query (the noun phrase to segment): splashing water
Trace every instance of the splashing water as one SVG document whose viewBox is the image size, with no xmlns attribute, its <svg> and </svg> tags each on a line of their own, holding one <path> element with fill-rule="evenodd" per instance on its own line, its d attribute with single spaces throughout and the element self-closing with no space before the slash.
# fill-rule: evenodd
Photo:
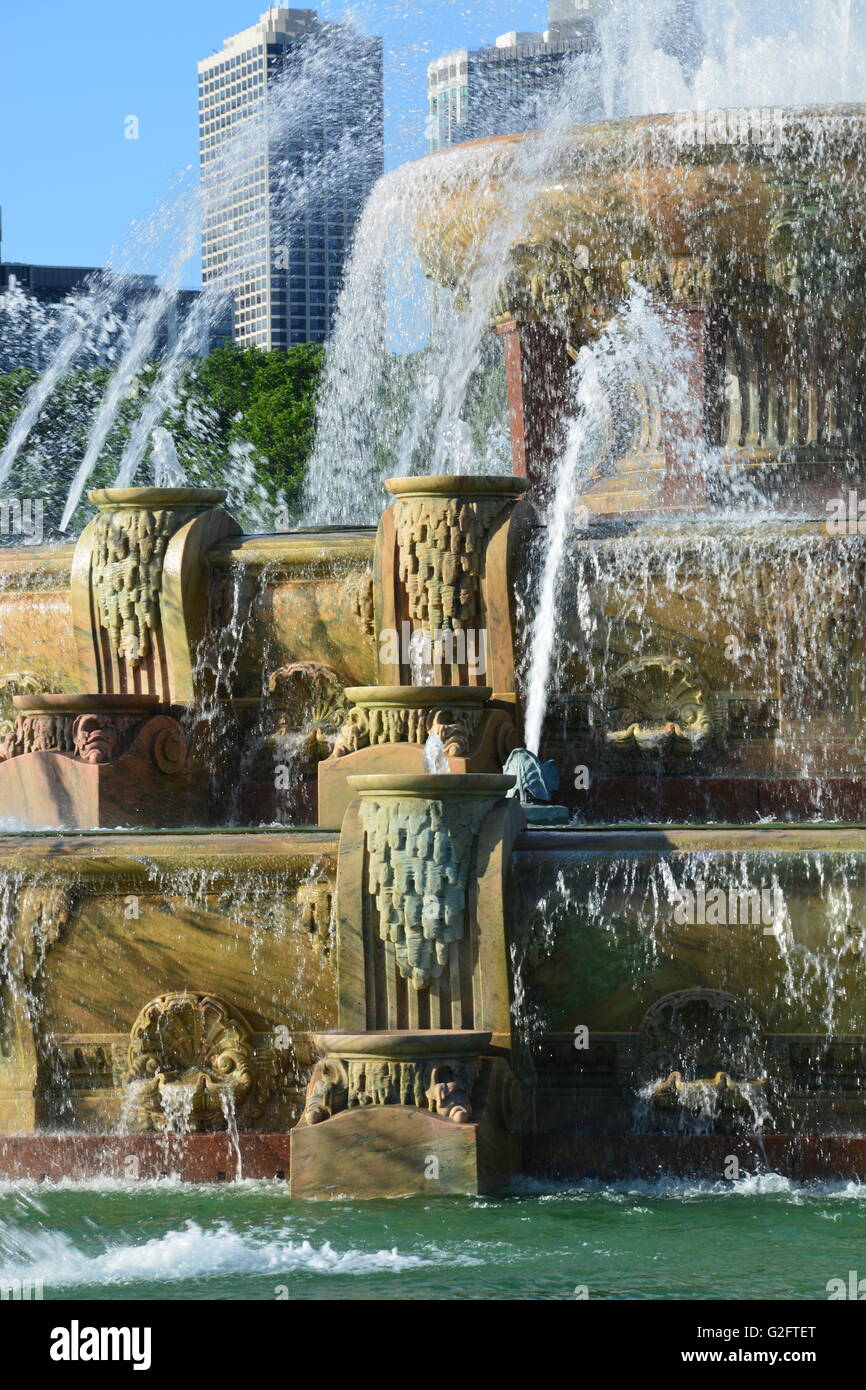
<svg viewBox="0 0 866 1390">
<path fill-rule="evenodd" d="M 140 298 L 126 316 L 128 332 L 104 395 L 90 423 L 86 447 L 64 507 L 60 530 L 69 529 L 89 479 L 103 454 L 122 409 L 136 416 L 120 465 L 115 486 L 130 486 L 147 452 L 154 429 L 178 403 L 185 368 L 201 351 L 209 330 L 221 319 L 231 292 L 255 263 L 261 237 L 291 239 L 291 225 L 351 180 L 353 187 L 372 182 L 371 170 L 381 166 L 374 121 L 367 124 L 364 135 L 348 134 L 297 167 L 290 152 L 314 120 L 325 119 L 337 92 L 361 87 L 366 59 L 359 54 L 356 30 L 350 25 L 334 25 L 304 39 L 286 73 L 268 83 L 267 100 L 256 103 L 208 165 L 200 188 L 185 188 L 142 226 L 134 228 L 128 245 L 115 258 L 117 265 L 99 276 L 80 300 L 76 317 L 70 320 L 45 371 L 28 393 L 0 458 L 0 486 L 5 482 L 36 423 L 61 381 L 79 363 L 100 323 L 123 302 L 126 282 L 120 272 L 125 262 L 145 249 L 162 254 L 159 288 Z M 251 160 L 263 148 L 270 150 L 271 199 L 250 201 L 248 213 L 231 212 L 235 231 L 243 228 L 224 264 L 210 279 L 158 367 L 150 389 L 138 402 L 141 375 L 197 246 L 200 227 L 218 217 L 248 177 Z"/>
<path fill-rule="evenodd" d="M 423 752 L 423 760 L 424 772 L 428 775 L 436 775 L 449 774 L 451 770 L 442 739 L 435 732 L 431 732 L 426 739 Z"/>
<path fill-rule="evenodd" d="M 186 478 L 179 464 L 176 448 L 172 436 L 168 430 L 161 426 L 156 426 L 152 432 L 152 455 L 154 467 L 155 483 L 156 487 L 181 487 L 185 485 Z M 122 487 L 128 484 L 119 476 L 116 485 Z"/>
<path fill-rule="evenodd" d="M 486 436 L 477 418 L 478 402 L 501 371 L 501 352 L 488 328 L 507 272 L 511 247 L 525 235 L 537 195 L 554 183 L 560 155 L 574 126 L 591 119 L 735 106 L 785 106 L 861 100 L 866 81 L 866 26 L 862 9 L 846 0 L 807 0 L 793 15 L 786 6 L 698 5 L 693 36 L 679 33 L 679 11 L 670 0 L 650 0 L 638 7 L 624 0 L 612 0 L 599 20 L 599 52 L 573 60 L 539 114 L 539 128 L 502 151 L 461 146 L 399 168 L 378 182 L 361 221 L 340 299 L 320 403 L 316 443 L 308 471 L 304 518 L 311 524 L 375 524 L 386 500 L 380 481 L 389 474 L 508 471 L 508 448 L 494 431 Z M 453 199 L 457 203 L 470 188 L 479 216 L 471 263 L 462 283 L 449 291 L 425 285 L 419 246 L 423 231 Z M 500 205 L 492 226 L 484 226 L 483 207 L 495 193 Z"/>
</svg>

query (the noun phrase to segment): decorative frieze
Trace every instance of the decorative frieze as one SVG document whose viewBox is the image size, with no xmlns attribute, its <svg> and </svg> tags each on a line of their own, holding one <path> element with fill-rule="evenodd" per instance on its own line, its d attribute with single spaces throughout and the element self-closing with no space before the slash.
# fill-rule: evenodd
<svg viewBox="0 0 866 1390">
<path fill-rule="evenodd" d="M 171 716 L 159 713 L 155 697 L 46 695 L 14 697 L 18 717 L 0 748 L 0 762 L 30 753 L 47 752 L 63 754 L 78 762 L 94 765 L 106 764 L 122 759 L 136 744 L 160 772 L 171 774 L 181 771 L 187 760 L 187 737 L 180 723 Z"/>
<path fill-rule="evenodd" d="M 446 756 L 466 757 L 486 713 L 481 708 L 451 705 L 445 708 L 395 704 L 390 706 L 357 706 L 351 710 L 334 746 L 334 757 L 343 756 L 363 748 L 385 744 L 407 743 L 423 745 L 431 734 L 436 734 L 443 742 Z"/>
<path fill-rule="evenodd" d="M 469 1032 L 406 1033 L 397 1031 L 359 1035 L 323 1034 L 316 1039 L 322 1055 L 315 1065 L 309 1080 L 302 1123 L 319 1124 L 342 1111 L 369 1107 L 406 1106 L 429 1111 L 455 1123 L 467 1123 L 473 1116 L 473 1097 L 483 1066 L 482 1052 L 491 1035 Z"/>
</svg>

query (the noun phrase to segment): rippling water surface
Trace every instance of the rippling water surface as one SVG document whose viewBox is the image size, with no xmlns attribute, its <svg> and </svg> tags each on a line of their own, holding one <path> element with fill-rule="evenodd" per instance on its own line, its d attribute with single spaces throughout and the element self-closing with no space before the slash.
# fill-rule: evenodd
<svg viewBox="0 0 866 1390">
<path fill-rule="evenodd" d="M 266 1300 L 617 1299 L 825 1300 L 828 1280 L 865 1266 L 866 1184 L 800 1185 L 772 1174 L 724 1184 L 672 1181 L 607 1185 L 595 1183 L 554 1191 L 526 1190 L 504 1198 L 404 1200 L 310 1204 L 291 1201 L 282 1182 L 249 1182 L 213 1187 L 163 1181 L 156 1183 L 0 1183 L 0 1282 L 42 1280 L 45 1299 Z"/>
</svg>

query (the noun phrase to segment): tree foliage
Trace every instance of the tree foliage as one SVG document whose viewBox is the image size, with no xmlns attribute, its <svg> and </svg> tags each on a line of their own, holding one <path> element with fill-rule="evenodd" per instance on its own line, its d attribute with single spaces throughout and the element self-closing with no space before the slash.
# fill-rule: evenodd
<svg viewBox="0 0 866 1390">
<path fill-rule="evenodd" d="M 325 350 L 315 344 L 268 352 L 229 345 L 188 366 L 160 423 L 172 436 L 179 464 L 191 485 L 226 486 L 229 506 L 246 529 L 276 529 L 278 517 L 299 515 L 306 466 L 313 444 L 317 391 Z M 85 454 L 92 424 L 110 381 L 111 369 L 100 366 L 72 370 L 57 382 L 19 454 L 3 495 L 42 499 L 44 504 L 46 537 L 56 532 L 72 481 Z M 143 366 L 120 408 L 87 487 L 107 486 L 115 479 L 131 430 L 158 377 L 160 363 L 151 361 Z M 0 448 L 6 442 L 38 373 L 28 366 L 0 374 Z M 148 450 L 134 479 L 138 485 L 155 481 L 153 458 Z M 75 534 L 93 512 L 85 497 L 74 518 L 69 534 Z"/>
</svg>

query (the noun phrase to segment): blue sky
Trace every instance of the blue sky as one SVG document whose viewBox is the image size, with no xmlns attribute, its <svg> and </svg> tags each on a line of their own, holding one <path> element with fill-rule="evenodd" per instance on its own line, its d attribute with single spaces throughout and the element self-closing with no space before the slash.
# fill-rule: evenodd
<svg viewBox="0 0 866 1390">
<path fill-rule="evenodd" d="M 259 0 L 210 0 L 206 6 L 179 0 L 151 0 L 137 5 L 96 0 L 39 7 L 30 0 L 3 0 L 0 88 L 0 203 L 3 215 L 2 259 L 52 264 L 99 265 L 123 242 L 132 221 L 145 218 L 168 192 L 178 173 L 197 162 L 196 62 L 221 47 L 224 38 L 254 22 L 267 7 Z M 544 28 L 546 4 L 512 0 L 360 0 L 349 8 L 361 27 L 385 38 L 387 156 L 388 167 L 425 152 L 423 134 L 427 62 L 454 47 L 488 42 L 507 29 Z M 322 18 L 344 18 L 345 3 L 312 4 Z M 124 139 L 124 119 L 131 114 L 139 118 L 139 140 Z M 153 269 L 143 251 L 139 271 Z M 197 285 L 197 269 L 191 270 L 186 283 Z"/>
</svg>

